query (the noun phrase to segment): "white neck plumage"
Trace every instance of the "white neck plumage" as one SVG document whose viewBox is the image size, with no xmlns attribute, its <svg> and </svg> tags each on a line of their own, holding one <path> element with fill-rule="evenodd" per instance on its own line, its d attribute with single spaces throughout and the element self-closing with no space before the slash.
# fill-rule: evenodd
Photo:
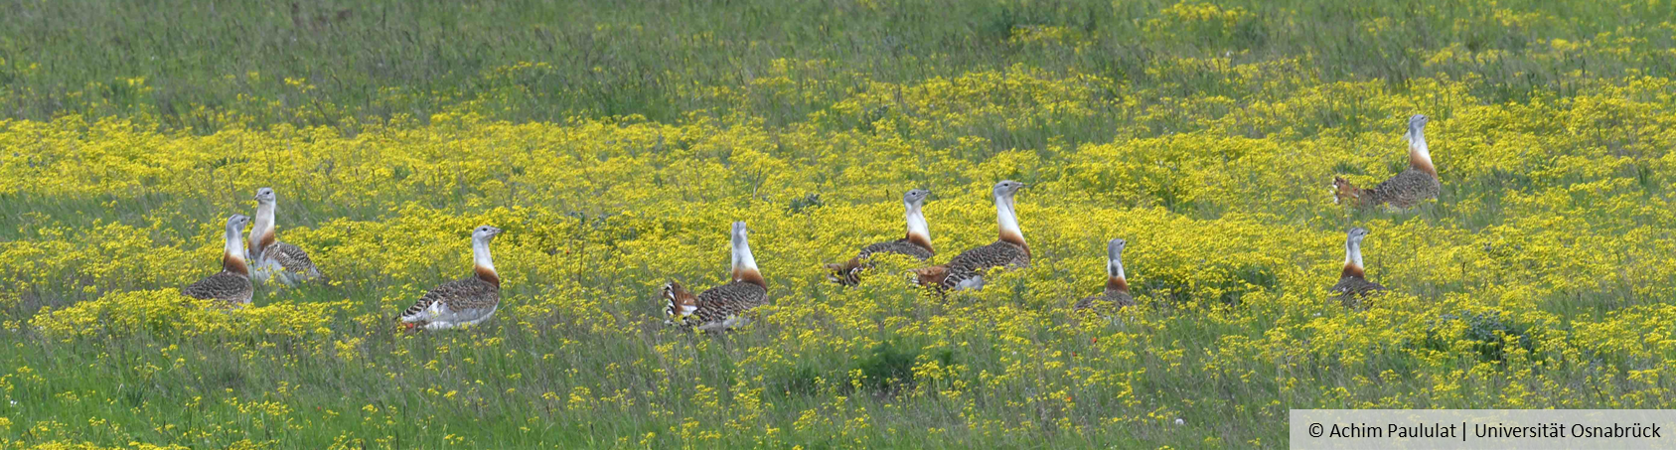
<svg viewBox="0 0 1676 450">
<path fill-rule="evenodd" d="M 1109 251 L 1108 258 L 1108 276 L 1121 279 L 1126 279 L 1124 268 L 1121 261 L 1121 253 L 1116 251 Z"/>
<path fill-rule="evenodd" d="M 225 241 L 224 245 L 223 268 L 227 271 L 248 275 L 247 256 L 240 229 L 238 225 L 228 224 L 224 235 Z"/>
<path fill-rule="evenodd" d="M 910 236 L 917 236 L 924 239 L 928 244 L 930 241 L 928 224 L 921 210 L 921 206 L 910 203 L 906 203 L 906 216 L 907 234 Z"/>
<path fill-rule="evenodd" d="M 267 204 L 261 204 L 259 203 L 250 233 L 248 249 L 250 254 L 256 254 L 261 248 L 260 240 L 269 232 L 275 230 L 275 219 L 276 205 L 271 203 Z"/>
<path fill-rule="evenodd" d="M 741 275 L 745 272 L 758 272 L 758 268 L 756 262 L 746 239 L 742 237 L 734 239 L 731 252 L 732 256 L 731 267 L 735 281 L 741 281 Z"/>
<path fill-rule="evenodd" d="M 490 237 L 485 236 L 479 237 L 474 236 L 472 245 L 474 264 L 478 269 L 485 269 L 491 273 L 495 272 L 490 249 Z"/>
<path fill-rule="evenodd" d="M 1423 128 L 1411 128 L 1405 137 L 1408 141 L 1408 145 L 1410 153 L 1411 165 L 1419 167 L 1422 166 L 1429 168 L 1434 167 L 1429 153 L 1429 149 L 1425 138 Z"/>
<path fill-rule="evenodd" d="M 225 252 L 242 260 L 246 258 L 244 243 L 241 234 L 241 230 L 230 225 L 225 232 Z"/>
<path fill-rule="evenodd" d="M 1016 217 L 1013 198 L 1006 195 L 997 195 L 995 199 L 997 214 L 997 221 L 1000 233 L 1003 239 L 1009 235 L 1016 236 L 1022 243 L 1023 236 Z"/>
<path fill-rule="evenodd" d="M 1347 267 L 1353 265 L 1359 268 L 1364 266 L 1358 242 L 1354 241 L 1347 241 L 1346 246 L 1346 256 L 1345 263 Z"/>
</svg>

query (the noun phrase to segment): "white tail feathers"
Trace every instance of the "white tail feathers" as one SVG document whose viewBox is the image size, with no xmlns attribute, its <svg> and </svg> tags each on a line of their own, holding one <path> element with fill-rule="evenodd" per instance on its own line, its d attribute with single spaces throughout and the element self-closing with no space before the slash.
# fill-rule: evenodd
<svg viewBox="0 0 1676 450">
<path fill-rule="evenodd" d="M 671 318 L 691 316 L 697 309 L 696 299 L 675 281 L 669 281 L 663 286 L 662 291 L 666 304 L 665 311 L 667 316 Z"/>
<path fill-rule="evenodd" d="M 677 308 L 674 290 L 675 285 L 673 281 L 664 283 L 662 290 L 663 296 L 666 301 L 666 306 L 665 311 L 667 316 L 673 317 Z"/>
</svg>

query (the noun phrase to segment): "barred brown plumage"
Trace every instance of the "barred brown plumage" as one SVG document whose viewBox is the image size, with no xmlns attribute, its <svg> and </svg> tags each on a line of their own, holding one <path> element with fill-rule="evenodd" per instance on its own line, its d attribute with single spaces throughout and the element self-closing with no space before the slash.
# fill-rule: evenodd
<svg viewBox="0 0 1676 450">
<path fill-rule="evenodd" d="M 668 301 L 666 312 L 672 319 L 681 321 L 677 325 L 684 327 L 702 327 L 723 324 L 730 319 L 742 316 L 747 310 L 766 304 L 766 290 L 764 286 L 746 281 L 735 281 L 709 289 L 695 296 L 689 292 L 677 282 L 673 280 L 665 284 L 665 296 Z"/>
<path fill-rule="evenodd" d="M 193 298 L 218 301 L 227 306 L 240 307 L 251 303 L 253 296 L 253 286 L 247 276 L 227 271 L 223 271 L 199 280 L 183 288 L 182 293 Z"/>
<path fill-rule="evenodd" d="M 940 289 L 982 289 L 984 272 L 997 268 L 1019 268 L 1028 267 L 1030 258 L 1028 250 L 1025 246 L 1005 241 L 998 241 L 988 245 L 972 249 L 958 255 L 945 265 L 946 274 L 939 284 Z"/>
<path fill-rule="evenodd" d="M 321 277 L 320 273 L 306 251 L 294 245 L 283 242 L 276 242 L 263 249 L 262 258 L 276 263 L 289 274 L 302 280 L 312 279 Z"/>
</svg>

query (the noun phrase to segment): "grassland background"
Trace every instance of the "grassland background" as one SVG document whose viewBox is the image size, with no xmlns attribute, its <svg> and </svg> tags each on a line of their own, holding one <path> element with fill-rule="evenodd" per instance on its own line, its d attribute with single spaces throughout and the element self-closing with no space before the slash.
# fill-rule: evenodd
<svg viewBox="0 0 1676 450">
<path fill-rule="evenodd" d="M 1285 410 L 1300 407 L 1673 407 L 1671 357 L 1676 356 L 1676 214 L 1671 213 L 1676 164 L 1676 6 L 1664 1 L 1401 2 L 741 2 L 6 2 L 0 5 L 0 329 L 0 444 L 9 447 L 714 447 L 1216 447 L 1285 446 Z M 918 186 L 934 190 L 927 214 L 941 259 L 994 238 L 988 185 L 1004 177 L 1032 183 L 1019 199 L 1023 229 L 1037 256 L 1032 269 L 1001 275 L 987 291 L 934 301 L 902 286 L 894 259 L 856 290 L 825 284 L 819 266 L 900 231 L 900 192 Z M 257 308 L 230 314 L 202 311 L 170 290 L 213 271 L 225 215 L 250 211 L 257 186 L 281 192 L 281 238 L 310 249 L 335 284 L 258 295 Z M 728 222 L 748 220 L 773 301 L 755 327 L 721 337 L 663 331 L 655 287 L 671 276 L 699 288 L 724 281 Z M 466 232 L 483 222 L 508 230 L 494 245 L 506 289 L 503 311 L 484 328 L 413 336 L 391 333 L 389 318 L 430 285 L 466 274 Z M 1352 213 L 1331 204 L 1325 186 L 1335 173 L 1373 183 L 1403 168 L 1401 125 L 1414 112 L 1433 116 L 1429 136 L 1445 189 L 1440 201 L 1411 214 Z M 1129 266 L 1143 304 L 1111 320 L 1070 314 L 1065 305 L 1099 289 L 1104 240 L 1130 238 Z M 1344 228 L 1367 226 L 1369 275 L 1397 292 L 1363 312 L 1342 309 L 1323 291 L 1337 279 Z"/>
</svg>

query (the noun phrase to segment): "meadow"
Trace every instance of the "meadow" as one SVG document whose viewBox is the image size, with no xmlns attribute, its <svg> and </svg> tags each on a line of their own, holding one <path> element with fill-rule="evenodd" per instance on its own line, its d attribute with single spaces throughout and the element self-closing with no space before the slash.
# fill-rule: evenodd
<svg viewBox="0 0 1676 450">
<path fill-rule="evenodd" d="M 1334 2 L 1314 0 L 893 2 L 889 1 L 481 2 L 68 2 L 0 3 L 0 346 L 0 448 L 93 449 L 116 448 L 1284 448 L 1290 408 L 1676 408 L 1676 51 L 1676 8 L 1667 1 Z M 901 237 L 903 191 L 930 189 L 925 211 L 939 262 L 997 236 L 989 187 L 1003 178 L 1031 184 L 1016 199 L 1033 266 L 994 275 L 983 290 L 933 298 L 906 283 L 915 261 L 886 257 L 854 288 L 829 283 L 822 265 L 846 260 L 865 244 Z M 258 187 L 277 190 L 279 238 L 307 249 L 331 282 L 288 289 L 259 286 L 254 306 L 228 313 L 179 295 L 181 286 L 217 271 L 226 216 L 251 213 Z M 771 300 L 748 327 L 725 334 L 667 329 L 658 288 L 672 277 L 697 290 L 727 282 L 728 224 L 746 220 Z M 394 317 L 431 286 L 470 274 L 470 230 L 485 223 L 506 230 L 493 244 L 503 300 L 493 320 L 469 329 L 402 334 Z M 1403 213 L 1334 205 L 1328 186 L 1335 174 L 1369 186 L 1406 168 L 1402 131 L 1410 114 L 1428 114 L 1427 138 L 1444 188 L 1439 199 Z M 1346 229 L 1371 229 L 1363 246 L 1369 278 L 1392 289 L 1362 309 L 1346 309 L 1327 291 L 1339 278 Z M 1106 240 L 1127 238 L 1124 260 L 1139 305 L 1108 316 L 1073 313 L 1069 305 L 1103 287 Z"/>
</svg>

